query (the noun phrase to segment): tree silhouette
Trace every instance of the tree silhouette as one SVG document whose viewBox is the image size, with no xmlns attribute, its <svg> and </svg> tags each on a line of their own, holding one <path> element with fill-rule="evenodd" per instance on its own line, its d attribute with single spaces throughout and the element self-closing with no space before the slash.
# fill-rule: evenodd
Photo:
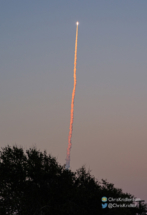
<svg viewBox="0 0 147 215">
<path fill-rule="evenodd" d="M 58 164 L 55 158 L 50 155 L 47 155 L 46 151 L 41 152 L 35 148 L 31 148 L 25 152 L 24 152 L 23 148 L 19 148 L 16 146 L 11 147 L 7 146 L 0 151 L 0 215 L 50 215 L 93 215 L 112 214 L 133 215 L 137 213 L 140 214 L 146 210 L 146 205 L 142 204 L 140 208 L 124 208 L 102 209 L 102 205 L 101 198 L 104 196 L 116 198 L 120 197 L 123 198 L 133 198 L 132 195 L 125 193 L 120 189 L 115 188 L 113 184 L 109 183 L 105 180 L 98 182 L 90 173 L 90 171 L 86 171 L 85 167 L 80 168 L 75 172 L 65 169 L 65 165 L 63 166 Z"/>
</svg>

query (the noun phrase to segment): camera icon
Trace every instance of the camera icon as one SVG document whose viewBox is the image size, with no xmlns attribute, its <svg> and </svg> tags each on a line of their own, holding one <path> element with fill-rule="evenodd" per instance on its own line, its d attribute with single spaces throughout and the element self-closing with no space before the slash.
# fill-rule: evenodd
<svg viewBox="0 0 147 215">
<path fill-rule="evenodd" d="M 101 201 L 103 202 L 107 202 L 107 197 L 103 196 L 105 197 L 102 197 Z"/>
</svg>

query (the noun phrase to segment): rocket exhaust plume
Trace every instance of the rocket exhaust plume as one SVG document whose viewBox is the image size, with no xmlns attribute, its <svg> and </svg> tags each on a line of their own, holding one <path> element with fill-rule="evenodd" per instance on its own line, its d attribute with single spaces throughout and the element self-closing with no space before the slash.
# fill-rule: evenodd
<svg viewBox="0 0 147 215">
<path fill-rule="evenodd" d="M 76 73 L 77 57 L 77 49 L 78 33 L 78 28 L 79 22 L 77 22 L 76 25 L 77 25 L 76 30 L 75 48 L 74 63 L 74 73 L 73 75 L 74 79 L 74 83 L 71 102 L 71 107 L 70 122 L 69 132 L 68 141 L 67 153 L 66 158 L 66 167 L 64 168 L 69 169 L 70 167 L 70 153 L 72 144 L 71 141 L 73 127 L 74 111 L 74 101 L 75 97 L 76 83 L 77 82 L 76 77 Z"/>
</svg>

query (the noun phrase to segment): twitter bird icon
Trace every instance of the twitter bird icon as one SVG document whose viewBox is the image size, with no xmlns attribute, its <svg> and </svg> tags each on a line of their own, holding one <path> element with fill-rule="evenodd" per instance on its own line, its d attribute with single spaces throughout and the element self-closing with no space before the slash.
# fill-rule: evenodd
<svg viewBox="0 0 147 215">
<path fill-rule="evenodd" d="M 107 207 L 107 203 L 105 203 L 103 204 L 102 202 L 102 207 L 103 209 Z"/>
</svg>

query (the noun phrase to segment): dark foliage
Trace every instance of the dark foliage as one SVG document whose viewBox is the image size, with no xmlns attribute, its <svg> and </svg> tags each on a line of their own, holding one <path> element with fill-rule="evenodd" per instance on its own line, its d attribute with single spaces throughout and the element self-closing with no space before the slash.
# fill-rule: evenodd
<svg viewBox="0 0 147 215">
<path fill-rule="evenodd" d="M 22 148 L 7 146 L 0 151 L 0 214 L 3 215 L 75 215 L 100 215 L 105 214 L 109 215 L 113 214 L 128 215 L 140 214 L 146 209 L 146 205 L 144 204 L 136 208 L 124 208 L 102 209 L 101 203 L 101 198 L 104 196 L 116 198 L 120 197 L 123 198 L 133 198 L 133 196 L 129 194 L 123 193 L 121 189 L 114 188 L 114 185 L 109 183 L 105 180 L 98 182 L 90 173 L 86 171 L 84 167 L 81 168 L 75 172 L 65 169 L 65 166 L 62 166 L 57 163 L 56 159 L 47 154 L 45 150 L 43 153 L 34 148 L 31 148 L 25 152 Z"/>
</svg>

